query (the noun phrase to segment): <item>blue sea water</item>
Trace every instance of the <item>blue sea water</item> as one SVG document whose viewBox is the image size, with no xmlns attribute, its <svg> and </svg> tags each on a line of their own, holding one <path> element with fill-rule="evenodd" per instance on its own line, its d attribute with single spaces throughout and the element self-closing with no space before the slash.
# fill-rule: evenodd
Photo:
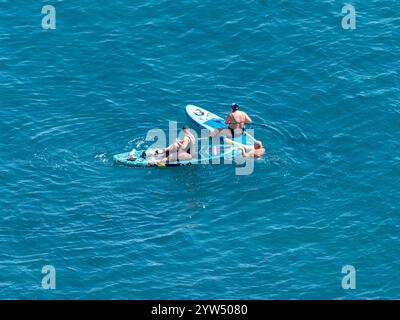
<svg viewBox="0 0 400 320">
<path fill-rule="evenodd" d="M 400 135 L 400 3 L 394 0 L 347 1 L 357 9 L 356 30 L 344 30 L 341 25 L 343 2 L 334 0 L 312 1 L 212 0 L 89 1 L 0 1 L 0 298 L 37 299 L 400 299 L 399 141 Z M 246 176 L 235 175 L 235 165 L 207 165 L 172 168 L 129 168 L 112 166 L 112 156 L 142 145 L 148 130 L 154 128 L 168 129 L 168 120 L 185 123 L 184 106 L 193 103 L 221 115 L 228 113 L 231 102 L 237 102 L 257 122 L 268 127 L 254 127 L 256 137 L 264 141 L 268 151 L 264 159 L 256 162 L 254 174 Z M 44 4 L 53 4 L 57 11 L 56 30 L 43 30 L 41 9 Z M 343 265 L 353 265 L 357 270 L 356 290 L 344 290 L 341 285 Z M 53 265 L 56 270 L 56 290 L 44 290 L 41 286 L 43 265 Z"/>
</svg>

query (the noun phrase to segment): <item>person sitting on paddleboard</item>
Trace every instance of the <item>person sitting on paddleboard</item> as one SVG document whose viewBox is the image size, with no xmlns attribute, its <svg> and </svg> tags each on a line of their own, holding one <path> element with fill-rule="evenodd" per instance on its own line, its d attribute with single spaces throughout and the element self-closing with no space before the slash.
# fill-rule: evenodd
<svg viewBox="0 0 400 320">
<path fill-rule="evenodd" d="M 182 140 L 177 139 L 175 143 L 171 144 L 169 147 L 157 151 L 156 154 L 164 154 L 165 152 L 165 157 L 161 159 L 156 159 L 156 163 L 172 162 L 188 160 L 192 159 L 194 151 L 195 139 L 194 135 L 190 132 L 190 128 L 188 125 L 184 125 L 182 128 L 184 135 Z"/>
<path fill-rule="evenodd" d="M 227 129 L 216 129 L 211 133 L 210 138 L 212 138 L 219 134 L 228 137 L 233 138 L 242 135 L 245 129 L 245 124 L 249 124 L 253 122 L 250 117 L 244 112 L 239 110 L 239 106 L 237 103 L 233 103 L 231 107 L 231 111 L 229 115 L 225 118 L 225 124 L 227 124 L 229 128 Z"/>
<path fill-rule="evenodd" d="M 245 157 L 250 157 L 259 158 L 263 155 L 265 154 L 266 150 L 263 146 L 261 141 L 255 141 L 254 144 L 253 148 L 248 152 L 245 151 L 245 148 L 242 148 L 242 156 Z"/>
</svg>

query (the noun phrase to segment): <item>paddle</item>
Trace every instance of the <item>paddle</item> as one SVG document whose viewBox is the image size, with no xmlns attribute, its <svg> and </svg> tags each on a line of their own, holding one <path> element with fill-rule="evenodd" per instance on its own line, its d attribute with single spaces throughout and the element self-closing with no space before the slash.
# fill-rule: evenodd
<svg viewBox="0 0 400 320">
<path fill-rule="evenodd" d="M 234 144 L 246 149 L 251 150 L 254 148 L 251 146 L 245 145 L 241 143 L 237 142 L 223 136 L 221 136 L 225 139 L 223 140 L 229 144 Z M 203 140 L 210 139 L 210 137 L 206 137 L 204 138 L 200 138 L 196 140 Z M 249 133 L 248 135 L 255 141 L 256 141 Z"/>
<path fill-rule="evenodd" d="M 252 150 L 253 148 L 253 146 L 244 145 L 244 144 L 234 141 L 228 138 L 223 139 L 226 140 L 224 141 L 230 144 L 234 144 L 239 146 L 248 150 Z"/>
<path fill-rule="evenodd" d="M 246 131 L 244 131 L 244 135 L 245 134 L 249 137 L 255 142 L 256 142 L 256 140 L 251 134 Z"/>
</svg>

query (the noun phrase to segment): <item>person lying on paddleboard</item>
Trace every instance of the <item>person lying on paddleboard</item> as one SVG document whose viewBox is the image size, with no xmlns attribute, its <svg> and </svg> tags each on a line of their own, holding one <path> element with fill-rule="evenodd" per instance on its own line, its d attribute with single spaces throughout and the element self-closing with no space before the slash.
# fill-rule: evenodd
<svg viewBox="0 0 400 320">
<path fill-rule="evenodd" d="M 184 135 L 182 140 L 177 139 L 175 143 L 172 144 L 168 147 L 164 149 L 158 149 L 155 154 L 165 154 L 165 157 L 161 159 L 156 159 L 155 162 L 158 163 L 172 162 L 179 161 L 183 161 L 192 159 L 194 152 L 195 139 L 194 135 L 190 131 L 189 125 L 184 125 L 182 128 Z"/>
<path fill-rule="evenodd" d="M 225 122 L 229 128 L 227 129 L 216 129 L 211 133 L 210 138 L 212 138 L 219 134 L 228 137 L 233 138 L 242 135 L 245 129 L 245 124 L 249 124 L 253 122 L 250 117 L 244 112 L 239 110 L 239 106 L 237 103 L 233 103 L 231 107 L 231 111 L 227 117 L 226 116 Z"/>
<path fill-rule="evenodd" d="M 255 141 L 254 144 L 253 148 L 248 152 L 245 151 L 245 148 L 242 148 L 242 156 L 245 157 L 250 157 L 259 158 L 263 155 L 264 155 L 266 151 L 265 148 L 264 149 L 261 141 Z"/>
</svg>

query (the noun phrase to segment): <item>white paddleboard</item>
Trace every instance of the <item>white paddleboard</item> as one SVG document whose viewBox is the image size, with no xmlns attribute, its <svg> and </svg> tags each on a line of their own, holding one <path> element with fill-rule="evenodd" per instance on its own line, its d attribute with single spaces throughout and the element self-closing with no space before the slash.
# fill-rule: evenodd
<svg viewBox="0 0 400 320">
<path fill-rule="evenodd" d="M 225 123 L 223 118 L 207 110 L 197 106 L 193 105 L 186 105 L 186 114 L 191 123 L 201 129 L 206 129 L 211 132 L 217 129 L 227 129 L 228 127 Z M 224 137 L 225 142 L 240 147 L 244 146 L 246 149 L 250 149 L 254 142 L 251 138 L 244 134 L 240 136 L 233 139 Z"/>
</svg>

